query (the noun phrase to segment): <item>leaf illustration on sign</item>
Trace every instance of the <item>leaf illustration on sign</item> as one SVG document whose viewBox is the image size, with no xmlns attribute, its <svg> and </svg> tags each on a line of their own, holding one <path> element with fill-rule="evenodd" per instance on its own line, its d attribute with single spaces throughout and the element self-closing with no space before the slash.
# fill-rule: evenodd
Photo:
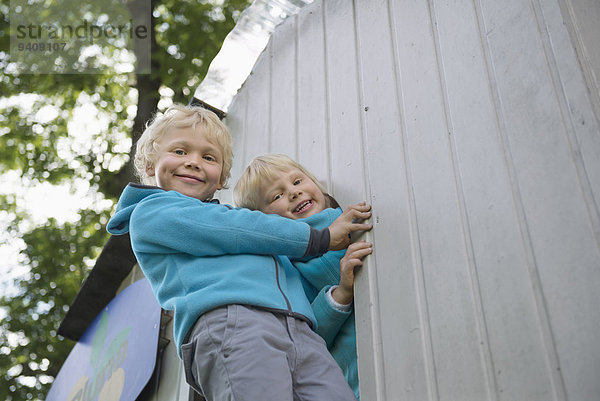
<svg viewBox="0 0 600 401">
<path fill-rule="evenodd" d="M 71 390 L 67 401 L 91 401 L 97 399 L 100 401 L 115 401 L 119 400 L 124 388 L 125 380 L 125 371 L 121 366 L 126 360 L 128 344 L 128 337 L 132 327 L 127 327 L 119 331 L 110 342 L 105 350 L 105 345 L 107 340 L 109 319 L 106 309 L 102 315 L 92 342 L 90 354 L 90 363 L 93 369 L 94 374 L 91 380 L 86 376 L 81 377 L 76 383 Z"/>
<path fill-rule="evenodd" d="M 90 362 L 95 371 L 97 370 L 102 355 L 102 351 L 105 343 L 108 331 L 108 314 L 106 310 L 104 310 L 101 317 L 100 321 L 92 342 L 92 347 L 90 355 Z"/>
</svg>

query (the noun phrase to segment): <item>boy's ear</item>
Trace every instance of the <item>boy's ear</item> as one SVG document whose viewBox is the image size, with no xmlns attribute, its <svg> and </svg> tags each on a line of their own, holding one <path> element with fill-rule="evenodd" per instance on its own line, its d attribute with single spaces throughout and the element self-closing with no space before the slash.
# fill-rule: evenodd
<svg viewBox="0 0 600 401">
<path fill-rule="evenodd" d="M 154 166 L 150 165 L 146 166 L 146 174 L 149 176 L 155 176 L 155 170 Z"/>
</svg>

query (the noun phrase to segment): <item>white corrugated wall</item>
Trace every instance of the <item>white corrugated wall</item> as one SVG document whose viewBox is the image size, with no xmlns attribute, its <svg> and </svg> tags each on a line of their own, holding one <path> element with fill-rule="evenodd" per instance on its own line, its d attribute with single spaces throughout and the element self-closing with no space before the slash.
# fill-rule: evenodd
<svg viewBox="0 0 600 401">
<path fill-rule="evenodd" d="M 598 84 L 600 76 L 600 4 L 594 0 L 508 0 L 502 1 L 318 0 L 279 26 L 230 108 L 226 122 L 234 135 L 235 157 L 231 186 L 254 155 L 283 152 L 297 159 L 320 178 L 343 206 L 366 198 L 374 207 L 374 251 L 355 285 L 362 401 L 431 400 L 599 400 L 600 392 L 600 148 Z M 227 190 L 221 198 L 231 200 Z"/>
</svg>

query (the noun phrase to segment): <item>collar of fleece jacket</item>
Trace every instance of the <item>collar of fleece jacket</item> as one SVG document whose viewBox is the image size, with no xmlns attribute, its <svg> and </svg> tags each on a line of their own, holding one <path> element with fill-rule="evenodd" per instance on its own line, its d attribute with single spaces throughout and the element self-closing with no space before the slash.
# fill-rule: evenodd
<svg viewBox="0 0 600 401">
<path fill-rule="evenodd" d="M 339 208 L 334 209 L 332 208 L 328 208 L 314 215 L 304 219 L 298 219 L 297 221 L 305 222 L 311 226 L 311 227 L 319 230 L 328 227 L 332 222 L 334 220 L 341 215 L 343 209 Z"/>
</svg>

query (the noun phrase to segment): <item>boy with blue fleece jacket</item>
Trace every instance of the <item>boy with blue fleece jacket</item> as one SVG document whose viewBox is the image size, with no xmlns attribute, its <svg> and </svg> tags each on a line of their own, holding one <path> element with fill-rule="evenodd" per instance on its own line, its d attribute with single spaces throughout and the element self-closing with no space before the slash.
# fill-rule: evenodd
<svg viewBox="0 0 600 401">
<path fill-rule="evenodd" d="M 222 188 L 228 179 L 232 160 L 231 139 L 227 129 L 213 113 L 197 107 L 175 106 L 149 124 L 138 142 L 135 160 L 136 169 L 145 185 L 130 184 L 124 191 L 108 226 L 109 232 L 116 235 L 129 232 L 136 257 L 161 306 L 174 311 L 174 336 L 178 351 L 183 360 L 188 383 L 208 400 L 352 400 L 354 396 L 334 360 L 327 353 L 325 344 L 310 328 L 317 323 L 303 289 L 300 275 L 287 258 L 321 254 L 330 249 L 342 249 L 347 246 L 349 232 L 371 228 L 368 224 L 353 223 L 354 219 L 370 218 L 369 206 L 357 204 L 324 230 L 313 229 L 307 224 L 243 209 L 234 209 L 212 200 L 214 192 Z"/>
<path fill-rule="evenodd" d="M 350 245 L 344 256 L 344 251 L 330 251 L 320 257 L 307 257 L 291 261 L 302 275 L 305 292 L 312 305 L 318 323 L 317 331 L 326 341 L 328 349 L 342 370 L 355 395 L 359 399 L 358 370 L 356 347 L 356 336 L 352 303 L 353 296 L 354 268 L 362 265 L 362 259 L 373 251 L 371 244 L 361 240 Z M 342 214 L 335 200 L 329 196 L 316 178 L 301 165 L 285 155 L 267 155 L 255 158 L 243 173 L 235 187 L 234 198 L 236 205 L 305 222 L 313 228 L 321 229 L 326 227 Z"/>
</svg>

